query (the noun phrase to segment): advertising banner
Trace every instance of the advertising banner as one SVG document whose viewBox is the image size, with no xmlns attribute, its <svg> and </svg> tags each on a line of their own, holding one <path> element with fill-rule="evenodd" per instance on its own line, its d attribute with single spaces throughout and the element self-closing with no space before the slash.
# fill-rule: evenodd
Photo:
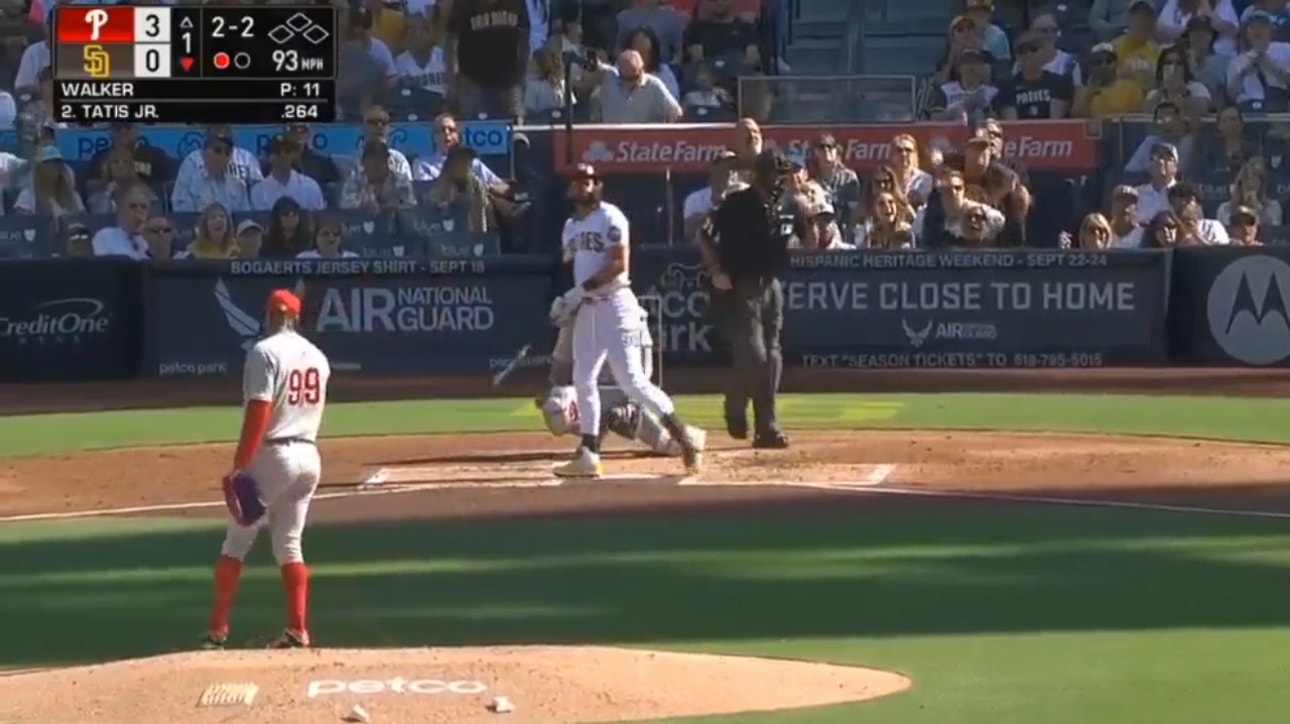
<svg viewBox="0 0 1290 724">
<path fill-rule="evenodd" d="M 785 316 L 783 339 L 786 362 L 818 367 L 1088 367 L 1162 364 L 1167 352 L 1165 329 L 1169 261 L 1165 253 L 1131 252 L 952 251 L 948 252 L 858 252 L 794 256 L 792 270 L 784 280 Z M 694 249 L 642 249 L 634 255 L 636 289 L 662 311 L 663 349 L 677 362 L 709 362 L 721 343 L 708 318 L 708 278 Z"/>
<path fill-rule="evenodd" d="M 285 287 L 295 289 L 304 298 L 303 333 L 322 348 L 337 371 L 408 374 L 421 373 L 485 373 L 505 365 L 523 344 L 548 345 L 553 334 L 547 321 L 554 267 L 550 257 L 509 256 L 455 261 L 397 260 L 182 262 L 156 267 L 149 287 L 144 372 L 157 376 L 196 376 L 240 374 L 245 353 L 262 334 L 262 306 L 272 288 Z"/>
<path fill-rule="evenodd" d="M 97 259 L 16 262 L 0 264 L 0 381 L 49 381 L 127 379 L 135 376 L 138 370 L 145 268 L 137 263 Z"/>
<path fill-rule="evenodd" d="M 462 143 L 490 162 L 510 156 L 511 128 L 506 122 L 488 121 L 467 121 L 460 125 Z M 362 149 L 363 127 L 356 123 L 311 124 L 311 149 L 320 154 L 357 156 Z M 157 126 L 140 128 L 141 141 L 161 149 L 171 157 L 182 160 L 190 153 L 201 148 L 205 137 L 205 131 L 184 126 Z M 69 128 L 58 135 L 58 146 L 66 160 L 87 161 L 96 153 L 111 146 L 111 132 L 108 127 L 96 128 Z M 427 156 L 433 153 L 435 146 L 432 125 L 428 122 L 402 122 L 392 124 L 388 136 L 389 145 L 407 155 Z M 261 158 L 266 158 L 268 145 L 273 136 L 283 133 L 284 127 L 276 125 L 239 125 L 231 127 L 234 143 Z"/>
<path fill-rule="evenodd" d="M 659 172 L 703 172 L 711 161 L 734 141 L 734 132 L 728 124 L 673 124 L 665 125 L 594 125 L 575 128 L 570 139 L 563 128 L 551 128 L 555 169 L 568 170 L 567 151 L 571 145 L 573 163 L 592 163 L 604 174 Z M 763 126 L 764 142 L 787 152 L 808 149 L 822 133 L 832 133 L 840 144 L 842 163 L 862 174 L 890 161 L 892 138 L 899 133 L 913 134 L 922 149 L 935 147 L 944 150 L 959 147 L 971 130 L 959 123 L 922 123 L 909 125 L 851 124 Z M 1101 125 L 1094 120 L 1004 121 L 1005 155 L 1022 161 L 1031 171 L 1085 171 L 1097 169 Z"/>
<path fill-rule="evenodd" d="M 1290 296 L 1290 247 L 1264 246 L 1254 248 L 1220 247 L 1178 249 L 1174 255 L 1173 331 L 1178 354 L 1195 364 L 1223 366 L 1290 366 L 1290 316 L 1286 301 Z"/>
</svg>

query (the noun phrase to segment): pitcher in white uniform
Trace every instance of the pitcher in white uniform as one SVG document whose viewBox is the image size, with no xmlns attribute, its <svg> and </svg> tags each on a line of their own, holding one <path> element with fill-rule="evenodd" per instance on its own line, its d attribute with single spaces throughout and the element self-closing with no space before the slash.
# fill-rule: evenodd
<svg viewBox="0 0 1290 724">
<path fill-rule="evenodd" d="M 321 464 L 316 442 L 323 417 L 331 366 L 323 352 L 296 331 L 302 307 L 299 298 L 287 289 L 272 292 L 266 307 L 265 336 L 248 351 L 243 380 L 244 412 L 241 435 L 228 481 L 244 471 L 255 481 L 265 514 L 250 526 L 231 518 L 215 571 L 214 603 L 203 643 L 205 648 L 222 648 L 228 638 L 230 613 L 244 562 L 262 527 L 267 526 L 286 597 L 286 628 L 271 648 L 299 648 L 311 645 L 307 624 L 308 577 L 301 541 L 310 504 L 321 477 Z"/>
<path fill-rule="evenodd" d="M 630 243 L 627 219 L 616 206 L 602 201 L 603 182 L 590 165 L 580 164 L 574 169 L 568 192 L 576 210 L 563 226 L 562 245 L 564 262 L 572 262 L 574 285 L 563 297 L 563 307 L 574 315 L 573 338 L 573 375 L 578 407 L 581 444 L 572 461 L 556 468 L 555 473 L 563 477 L 600 477 L 603 471 L 599 453 L 601 414 L 598 381 L 599 373 L 607 361 L 615 382 L 628 396 L 655 412 L 672 439 L 678 442 L 687 475 L 697 474 L 701 465 L 701 451 L 689 435 L 689 429 L 677 417 L 672 399 L 650 381 L 642 366 L 641 350 L 645 316 L 629 282 Z"/>
</svg>

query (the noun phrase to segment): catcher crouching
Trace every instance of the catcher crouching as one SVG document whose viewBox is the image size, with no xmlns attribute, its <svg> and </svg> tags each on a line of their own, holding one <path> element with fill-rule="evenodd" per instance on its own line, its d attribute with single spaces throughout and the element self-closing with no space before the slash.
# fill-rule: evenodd
<svg viewBox="0 0 1290 724">
<path fill-rule="evenodd" d="M 547 428 L 553 436 L 580 435 L 576 391 L 572 384 L 572 316 L 563 307 L 563 298 L 557 298 L 551 309 L 551 321 L 560 329 L 551 355 L 550 390 L 534 401 Z M 602 441 L 607 433 L 612 433 L 624 439 L 641 443 L 657 454 L 680 458 L 682 451 L 680 443 L 673 438 L 662 423 L 650 410 L 635 402 L 619 387 L 602 385 L 599 390 L 602 410 L 599 434 Z M 647 377 L 652 377 L 654 344 L 646 325 L 642 325 L 642 363 Z M 706 430 L 686 425 L 690 438 L 702 451 L 705 447 Z"/>
</svg>

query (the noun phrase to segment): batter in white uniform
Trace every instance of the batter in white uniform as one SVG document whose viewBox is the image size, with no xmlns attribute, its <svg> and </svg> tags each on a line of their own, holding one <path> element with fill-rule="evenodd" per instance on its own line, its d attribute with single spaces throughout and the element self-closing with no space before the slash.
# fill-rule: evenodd
<svg viewBox="0 0 1290 724">
<path fill-rule="evenodd" d="M 271 294 L 266 309 L 265 336 L 248 351 L 244 372 L 244 421 L 229 479 L 244 471 L 255 480 L 266 512 L 255 525 L 245 526 L 231 519 L 215 571 L 215 596 L 204 644 L 207 648 L 222 648 L 228 637 L 230 613 L 245 559 L 262 527 L 267 527 L 286 596 L 286 629 L 272 646 L 278 648 L 308 647 L 311 642 L 307 625 L 308 573 L 302 553 L 301 539 L 311 500 L 321 478 L 321 464 L 316 442 L 325 407 L 330 368 L 327 358 L 315 345 L 296 332 L 302 304 L 292 291 L 278 290 Z"/>
<path fill-rule="evenodd" d="M 607 361 L 616 384 L 632 399 L 657 414 L 665 430 L 680 447 L 687 474 L 697 474 L 701 464 L 701 451 L 690 436 L 688 428 L 676 418 L 674 403 L 667 394 L 650 382 L 643 368 L 641 356 L 642 337 L 647 327 L 644 312 L 630 286 L 628 275 L 630 251 L 628 223 L 620 209 L 601 200 L 603 183 L 591 166 L 582 163 L 576 167 L 569 185 L 569 196 L 575 207 L 574 215 L 566 221 L 562 235 L 563 259 L 572 263 L 574 287 L 564 294 L 559 305 L 573 313 L 573 371 L 581 444 L 572 461 L 555 469 L 556 474 L 565 477 L 599 477 L 602 473 L 599 450 L 602 409 L 597 378 Z"/>
</svg>

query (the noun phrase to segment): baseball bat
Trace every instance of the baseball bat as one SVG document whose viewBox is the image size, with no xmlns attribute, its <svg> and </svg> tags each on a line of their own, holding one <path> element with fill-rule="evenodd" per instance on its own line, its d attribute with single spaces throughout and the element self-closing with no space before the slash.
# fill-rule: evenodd
<svg viewBox="0 0 1290 724">
<path fill-rule="evenodd" d="M 531 349 L 532 345 L 526 344 L 518 350 L 514 358 L 508 365 L 493 376 L 492 381 L 492 386 L 495 387 L 499 386 L 513 373 L 519 368 Z"/>
</svg>

